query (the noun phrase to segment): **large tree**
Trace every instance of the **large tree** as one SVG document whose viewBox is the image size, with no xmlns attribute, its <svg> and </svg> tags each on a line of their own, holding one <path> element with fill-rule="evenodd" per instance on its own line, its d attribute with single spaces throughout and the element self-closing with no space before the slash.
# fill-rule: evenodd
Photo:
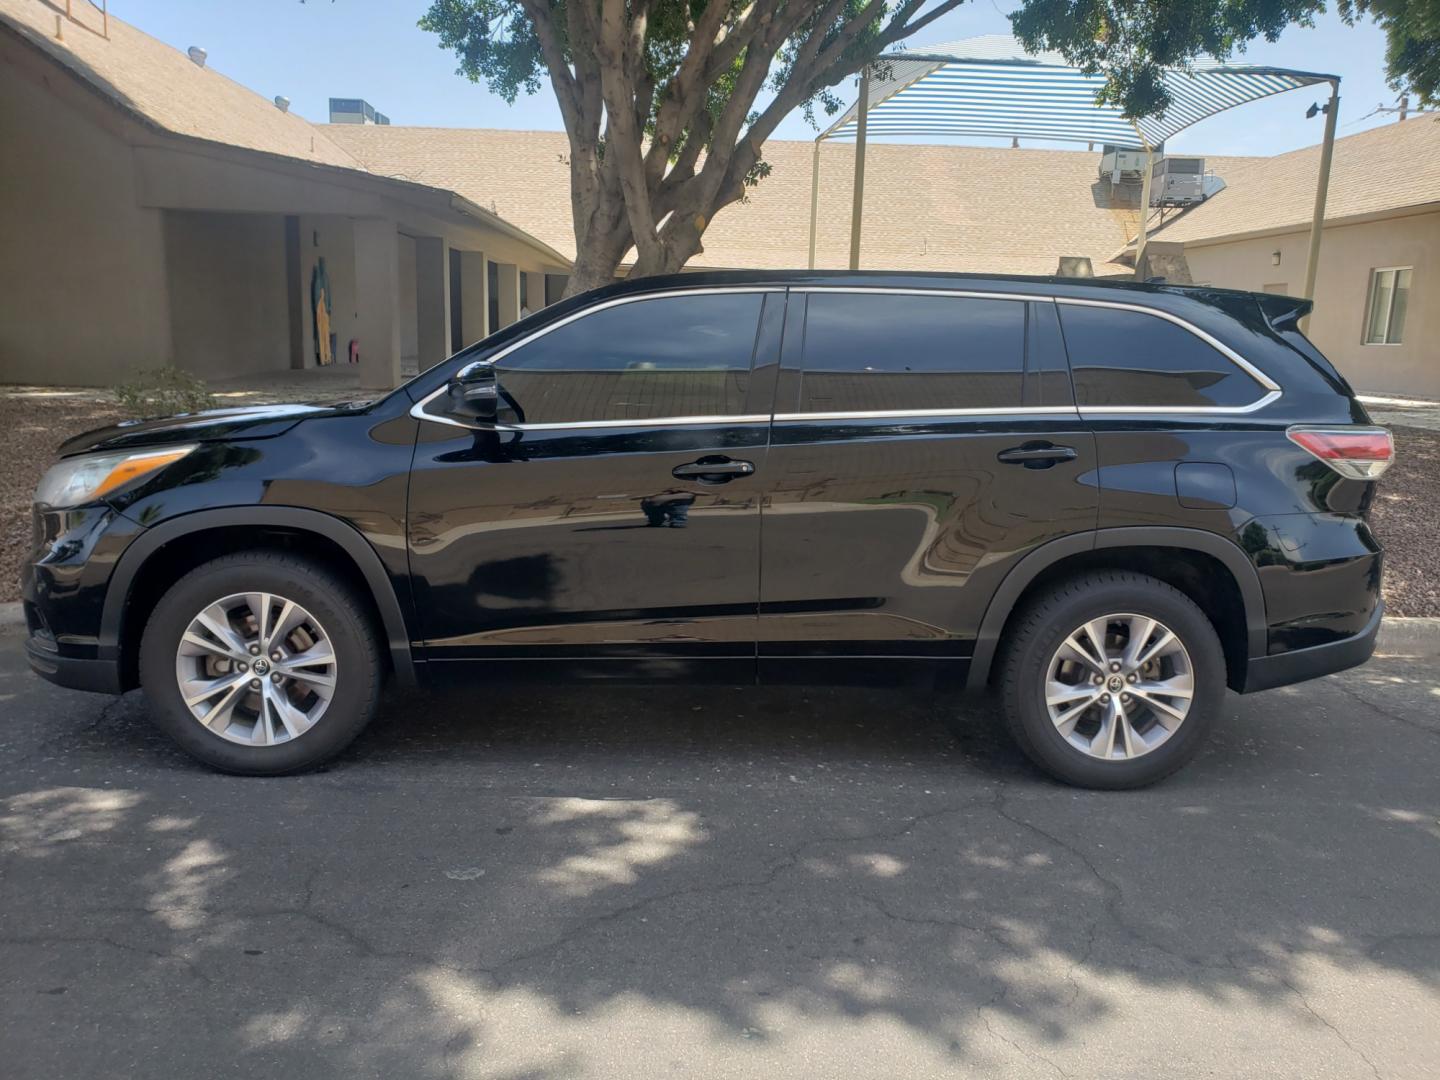
<svg viewBox="0 0 1440 1080">
<path fill-rule="evenodd" d="M 572 212 L 577 254 L 571 293 L 609 282 L 633 246 L 635 276 L 677 271 L 702 248 L 704 231 L 716 214 L 768 174 L 762 146 L 784 116 L 799 108 L 814 120 L 816 108 L 832 114 L 842 103 L 831 89 L 965 0 L 434 0 L 419 23 L 458 55 L 461 73 L 510 101 L 551 83 L 568 133 Z M 1274 41 L 1289 24 L 1308 25 L 1324 8 L 1324 0 L 1026 0 L 1012 19 L 1017 35 L 1029 49 L 1058 48 L 1071 62 L 1107 76 L 1103 96 L 1136 117 L 1162 112 L 1169 102 L 1159 72 L 1205 54 L 1226 57 L 1259 36 Z M 1391 79 L 1433 99 L 1440 65 L 1436 15 L 1440 0 L 1336 0 L 1348 20 L 1372 14 L 1389 32 Z"/>
<path fill-rule="evenodd" d="M 793 110 L 836 107 L 830 88 L 965 0 L 599 0 L 435 0 L 420 23 L 459 55 L 460 72 L 512 102 L 520 92 L 534 93 L 548 78 L 560 106 L 569 139 L 572 213 L 577 254 L 570 292 L 609 282 L 633 245 L 636 276 L 676 271 L 701 249 L 703 233 L 719 209 L 738 200 L 768 172 L 761 147 L 782 119 Z"/>
</svg>

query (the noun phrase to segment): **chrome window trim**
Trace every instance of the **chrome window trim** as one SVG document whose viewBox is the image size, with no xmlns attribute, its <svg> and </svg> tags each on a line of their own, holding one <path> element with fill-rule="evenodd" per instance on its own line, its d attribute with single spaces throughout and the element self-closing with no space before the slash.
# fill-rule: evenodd
<svg viewBox="0 0 1440 1080">
<path fill-rule="evenodd" d="M 512 343 L 493 356 L 476 363 L 493 365 L 518 349 L 564 326 L 609 308 L 648 300 L 687 296 L 722 294 L 781 293 L 788 291 L 785 286 L 754 285 L 750 286 L 717 286 L 689 289 L 674 289 L 616 297 L 572 313 Z M 450 417 L 437 416 L 425 411 L 425 406 L 446 391 L 448 385 L 442 385 L 413 405 L 409 412 L 412 417 L 469 430 L 523 431 L 528 430 L 561 430 L 598 427 L 653 426 L 683 426 L 711 422 L 755 422 L 743 417 L 669 417 L 638 421 L 600 421 L 566 422 L 513 425 L 482 425 L 468 424 Z M 763 419 L 769 421 L 768 414 Z"/>
<path fill-rule="evenodd" d="M 1063 297 L 1052 295 L 988 291 L 904 287 L 804 285 L 791 288 L 791 292 L 810 293 L 829 292 L 934 296 L 1029 301 L 1134 311 L 1166 320 L 1193 334 L 1238 367 L 1266 392 L 1254 402 L 1241 406 L 1082 406 L 1061 410 L 1066 415 L 1077 415 L 1083 419 L 1092 416 L 1149 416 L 1213 414 L 1234 415 L 1256 412 L 1282 397 L 1282 388 L 1260 369 L 1212 335 L 1181 317 L 1150 306 L 1114 300 Z M 1022 407 L 1002 410 L 929 410 L 900 414 L 851 413 L 847 414 L 784 414 L 786 419 L 823 418 L 865 418 L 877 415 L 993 415 L 1034 411 Z"/>
<path fill-rule="evenodd" d="M 1243 406 L 1101 406 L 974 408 L 774 414 L 773 420 L 782 422 L 1022 415 L 1051 415 L 1083 419 L 1140 416 L 1241 415 L 1255 412 L 1279 400 L 1283 393 L 1279 384 L 1229 346 L 1182 317 L 1145 305 L 1106 299 L 1089 299 L 1014 292 L 905 287 L 808 284 L 804 285 L 745 285 L 674 289 L 614 298 L 573 313 L 515 342 L 481 363 L 495 364 L 513 352 L 559 328 L 608 308 L 630 303 L 681 296 L 747 293 L 830 293 L 932 296 L 1038 302 L 1127 310 L 1164 319 L 1191 333 L 1232 362 L 1267 392 L 1254 402 Z M 426 412 L 424 407 L 447 390 L 443 385 L 413 405 L 409 412 L 412 417 L 468 430 L 523 431 L 742 424 L 771 422 L 772 416 L 757 414 L 704 417 L 667 417 L 632 420 L 607 420 L 507 425 L 474 425 Z"/>
<path fill-rule="evenodd" d="M 790 291 L 797 293 L 821 293 L 828 292 L 858 294 L 883 294 L 948 297 L 1021 301 L 1054 302 L 1057 298 L 1049 295 L 988 291 L 945 289 L 927 289 L 914 287 L 800 285 L 791 287 Z"/>
<path fill-rule="evenodd" d="M 1026 415 L 1042 415 L 1078 417 L 1078 410 L 1073 407 L 1023 407 L 1016 407 L 854 411 L 791 413 L 777 413 L 774 417 L 775 422 L 797 422 L 819 420 L 908 419 Z"/>
<path fill-rule="evenodd" d="M 1242 406 L 1091 406 L 1079 409 L 1082 418 L 1124 416 L 1212 415 L 1237 415 L 1255 412 L 1271 404 L 1283 395 L 1279 388 L 1268 392 L 1255 402 Z"/>
<path fill-rule="evenodd" d="M 1158 309 L 1141 305 L 1112 301 L 1103 301 L 1073 298 L 1056 298 L 1056 303 L 1075 306 L 1102 307 L 1133 311 L 1167 320 L 1185 329 L 1205 342 L 1239 367 L 1267 391 L 1278 393 L 1282 388 L 1260 369 L 1245 359 L 1237 352 L 1202 329 L 1180 317 Z M 1214 406 L 1214 411 L 1232 411 L 1238 409 L 1249 409 L 1257 406 Z M 1211 407 L 1181 407 L 1186 409 Z"/>
<path fill-rule="evenodd" d="M 506 425 L 494 425 L 492 429 L 502 431 L 524 431 L 569 430 L 604 428 L 669 427 L 716 425 L 720 426 L 769 423 L 772 417 L 768 414 L 740 414 L 732 415 L 661 417 L 594 421 L 558 422 Z"/>
</svg>

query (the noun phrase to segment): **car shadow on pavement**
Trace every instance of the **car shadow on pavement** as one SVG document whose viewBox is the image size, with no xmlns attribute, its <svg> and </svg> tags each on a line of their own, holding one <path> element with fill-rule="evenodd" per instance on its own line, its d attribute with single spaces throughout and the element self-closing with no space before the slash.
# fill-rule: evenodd
<svg viewBox="0 0 1440 1080">
<path fill-rule="evenodd" d="M 461 695 L 392 697 L 379 723 L 327 771 L 271 781 L 222 777 L 192 765 L 150 730 L 138 697 L 82 713 L 83 696 L 66 695 L 47 726 L 8 744 L 0 896 L 10 924 L 0 944 L 10 1052 L 22 1075 L 179 1075 L 195 1059 L 300 1075 L 514 1076 L 1075 1074 L 1242 1075 L 1224 1063 L 1290 1060 L 1304 1076 L 1419 1070 L 1434 1055 L 1434 1032 L 1396 1017 L 1433 1015 L 1440 985 L 1436 737 L 1368 705 L 1363 682 L 1326 683 L 1228 704 L 1230 716 L 1208 752 L 1172 781 L 1146 792 L 1106 794 L 1064 789 L 1037 776 L 979 709 L 958 740 L 943 725 L 953 698 L 835 689 L 497 688 Z M 2 681 L 26 717 L 52 707 L 31 684 Z"/>
</svg>

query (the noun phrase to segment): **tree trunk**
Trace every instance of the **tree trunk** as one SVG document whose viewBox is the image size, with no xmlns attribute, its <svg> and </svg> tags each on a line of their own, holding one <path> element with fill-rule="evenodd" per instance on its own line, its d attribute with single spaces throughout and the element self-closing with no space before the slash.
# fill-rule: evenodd
<svg viewBox="0 0 1440 1080">
<path fill-rule="evenodd" d="M 619 266 L 625 250 L 615 253 L 616 242 L 611 239 L 600 243 L 592 242 L 581 249 L 578 253 L 564 293 L 567 298 L 589 290 L 612 284 L 616 281 Z M 628 230 L 624 230 L 624 242 L 628 250 Z"/>
</svg>

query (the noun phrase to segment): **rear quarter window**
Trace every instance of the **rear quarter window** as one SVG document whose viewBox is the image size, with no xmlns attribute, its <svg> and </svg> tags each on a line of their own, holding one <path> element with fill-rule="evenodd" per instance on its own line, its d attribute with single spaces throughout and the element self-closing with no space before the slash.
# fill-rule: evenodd
<svg viewBox="0 0 1440 1080">
<path fill-rule="evenodd" d="M 1189 408 L 1249 406 L 1265 395 L 1266 389 L 1225 355 L 1186 328 L 1161 317 L 1137 311 L 1061 303 L 1060 314 L 1078 407 Z"/>
</svg>

